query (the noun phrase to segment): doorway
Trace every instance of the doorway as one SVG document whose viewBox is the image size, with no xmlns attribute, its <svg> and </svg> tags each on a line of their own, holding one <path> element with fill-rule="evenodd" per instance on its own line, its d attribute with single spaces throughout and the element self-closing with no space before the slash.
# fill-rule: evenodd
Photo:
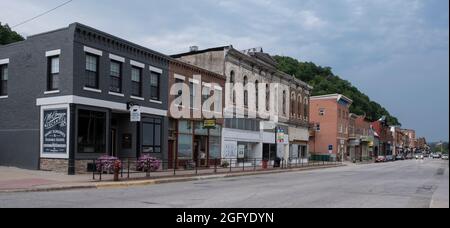
<svg viewBox="0 0 450 228">
<path fill-rule="evenodd" d="M 199 167 L 207 167 L 209 162 L 208 161 L 209 154 L 208 153 L 208 137 L 206 136 L 195 136 L 194 139 L 194 148 L 193 155 L 194 159 Z"/>
<path fill-rule="evenodd" d="M 113 128 L 111 130 L 111 138 L 110 142 L 111 142 L 110 146 L 111 150 L 111 156 L 117 157 L 118 153 L 117 152 L 117 129 Z"/>
</svg>

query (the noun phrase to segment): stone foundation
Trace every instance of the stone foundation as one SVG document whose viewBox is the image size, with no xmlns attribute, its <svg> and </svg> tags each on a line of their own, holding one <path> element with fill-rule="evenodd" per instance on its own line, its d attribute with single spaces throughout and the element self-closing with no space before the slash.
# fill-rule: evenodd
<svg viewBox="0 0 450 228">
<path fill-rule="evenodd" d="M 68 159 L 49 159 L 41 158 L 40 163 L 40 170 L 44 171 L 48 171 L 67 174 L 68 173 L 69 163 Z M 79 160 L 75 161 L 75 173 L 78 174 L 86 174 L 91 172 L 88 172 L 88 165 L 93 163 L 93 161 L 89 160 L 82 160 L 78 161 Z"/>
<path fill-rule="evenodd" d="M 66 159 L 49 159 L 41 158 L 40 161 L 40 170 L 46 171 L 50 171 L 59 173 L 63 173 L 67 174 L 68 172 L 68 160 Z"/>
</svg>

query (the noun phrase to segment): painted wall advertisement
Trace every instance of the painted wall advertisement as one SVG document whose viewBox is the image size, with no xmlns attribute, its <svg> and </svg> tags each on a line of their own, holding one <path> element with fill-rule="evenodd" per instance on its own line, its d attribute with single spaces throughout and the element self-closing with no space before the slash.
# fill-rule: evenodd
<svg viewBox="0 0 450 228">
<path fill-rule="evenodd" d="M 43 133 L 43 153 L 56 154 L 63 154 L 67 153 L 67 125 L 68 117 L 67 109 L 62 109 L 58 110 L 44 110 Z"/>
</svg>

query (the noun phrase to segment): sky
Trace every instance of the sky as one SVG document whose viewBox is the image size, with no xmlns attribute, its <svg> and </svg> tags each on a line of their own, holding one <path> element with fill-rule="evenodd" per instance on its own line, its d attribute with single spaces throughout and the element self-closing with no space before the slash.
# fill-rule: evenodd
<svg viewBox="0 0 450 228">
<path fill-rule="evenodd" d="M 201 49 L 232 44 L 237 49 L 245 49 L 263 46 L 265 53 L 292 56 L 302 61 L 311 61 L 319 65 L 332 67 L 336 74 L 349 81 L 372 99 L 388 109 L 393 115 L 398 117 L 404 128 L 415 129 L 418 136 L 424 136 L 430 141 L 449 140 L 449 0 L 443 0 L 130 0 L 126 1 L 112 0 L 74 0 L 73 2 L 46 15 L 13 29 L 25 36 L 68 26 L 71 22 L 79 22 L 166 54 L 172 54 L 189 51 L 189 46 L 197 45 Z M 66 0 L 0 0 L 0 22 L 14 25 L 33 17 L 64 2 Z"/>
</svg>

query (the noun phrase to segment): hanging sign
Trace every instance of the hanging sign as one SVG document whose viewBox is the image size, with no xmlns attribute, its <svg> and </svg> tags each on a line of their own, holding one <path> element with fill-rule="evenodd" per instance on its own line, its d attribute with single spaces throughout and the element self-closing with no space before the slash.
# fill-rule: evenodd
<svg viewBox="0 0 450 228">
<path fill-rule="evenodd" d="M 141 110 L 140 106 L 132 106 L 130 109 L 130 121 L 133 122 L 140 122 L 141 120 Z"/>
</svg>

